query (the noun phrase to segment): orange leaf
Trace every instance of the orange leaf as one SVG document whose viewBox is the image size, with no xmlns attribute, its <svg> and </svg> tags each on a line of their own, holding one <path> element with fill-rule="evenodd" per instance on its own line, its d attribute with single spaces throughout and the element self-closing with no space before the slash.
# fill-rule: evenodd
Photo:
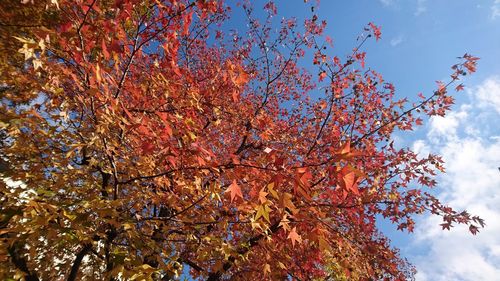
<svg viewBox="0 0 500 281">
<path fill-rule="evenodd" d="M 301 237 L 296 231 L 296 227 L 294 227 L 290 232 L 287 238 L 290 239 L 291 239 L 292 245 L 293 246 L 295 246 L 296 241 L 297 242 L 301 243 L 302 241 Z"/>
<path fill-rule="evenodd" d="M 230 185 L 226 191 L 226 192 L 230 192 L 231 200 L 232 203 L 237 195 L 238 196 L 243 199 L 243 197 L 241 189 L 237 183 L 236 184 L 236 180 L 233 180 L 232 184 Z"/>
<path fill-rule="evenodd" d="M 259 198 L 258 198 L 261 203 L 265 203 L 267 200 L 266 196 L 269 194 L 263 190 L 265 189 L 262 189 L 259 193 Z"/>
<path fill-rule="evenodd" d="M 357 187 L 357 178 L 354 172 L 349 172 L 343 176 L 344 184 L 345 182 L 345 187 L 346 189 L 351 191 L 357 195 L 359 195 L 359 191 Z"/>
<path fill-rule="evenodd" d="M 235 80 L 235 84 L 239 85 L 237 86 L 242 86 L 248 82 L 249 80 L 249 76 L 244 70 L 240 68 L 240 71 L 238 76 Z"/>
<path fill-rule="evenodd" d="M 238 102 L 239 100 L 239 92 L 235 90 L 232 92 L 232 98 L 234 102 Z"/>
<path fill-rule="evenodd" d="M 346 154 L 350 153 L 350 142 L 349 140 L 344 144 L 343 148 L 342 148 L 340 153 L 342 154 Z"/>
<path fill-rule="evenodd" d="M 95 69 L 96 77 L 97 81 L 100 82 L 101 82 L 102 78 L 101 76 L 99 64 L 97 64 Z"/>
<path fill-rule="evenodd" d="M 326 72 L 324 71 L 320 73 L 319 76 L 319 80 L 320 82 L 324 80 L 327 76 Z"/>
</svg>

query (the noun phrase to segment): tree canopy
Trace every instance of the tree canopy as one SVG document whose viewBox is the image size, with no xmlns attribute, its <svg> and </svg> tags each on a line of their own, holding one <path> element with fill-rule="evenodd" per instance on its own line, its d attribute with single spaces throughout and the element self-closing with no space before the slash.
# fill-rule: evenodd
<svg viewBox="0 0 500 281">
<path fill-rule="evenodd" d="M 390 244 L 375 222 L 383 217 L 393 222 L 400 230 L 413 231 L 415 214 L 429 213 L 443 217 L 442 229 L 448 229 L 455 224 L 466 224 L 474 235 L 485 224 L 479 217 L 451 209 L 429 191 L 436 185 L 435 174 L 443 169 L 443 160 L 437 155 L 420 156 L 408 148 L 395 147 L 392 134 L 411 130 L 429 116 L 444 115 L 454 101 L 448 89 L 462 90 L 461 77 L 475 71 L 477 58 L 465 53 L 452 68 L 450 80 L 439 82 L 434 93 L 401 99 L 395 98 L 395 87 L 365 63 L 364 42 L 381 38 L 380 26 L 368 22 L 350 56 L 337 57 L 330 38 L 323 34 L 326 23 L 315 14 L 315 3 L 293 3 L 311 11 L 305 21 L 277 16 L 278 10 L 273 1 L 256 8 L 248 0 L 238 4 L 209 0 L 3 0 L 0 9 L 0 157 L 4 181 L 0 181 L 0 278 L 34 280 L 168 280 L 186 277 L 203 280 L 325 280 L 411 279 L 416 271 Z M 233 28 L 223 27 L 231 19 L 241 21 Z M 230 19 L 236 8 L 244 17 Z"/>
</svg>

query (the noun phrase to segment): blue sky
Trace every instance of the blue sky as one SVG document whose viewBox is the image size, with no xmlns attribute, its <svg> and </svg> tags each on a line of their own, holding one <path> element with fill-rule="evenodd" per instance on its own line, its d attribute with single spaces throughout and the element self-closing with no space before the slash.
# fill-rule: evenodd
<svg viewBox="0 0 500 281">
<path fill-rule="evenodd" d="M 449 67 L 457 62 L 456 57 L 468 53 L 481 58 L 477 73 L 464 80 L 467 90 L 455 95 L 457 99 L 452 111 L 445 117 L 433 118 L 413 133 L 394 136 L 400 146 L 410 146 L 425 156 L 429 152 L 441 154 L 446 162 L 447 173 L 438 177 L 439 185 L 435 193 L 454 208 L 467 210 L 484 218 L 488 227 L 474 237 L 458 226 L 450 231 L 442 231 L 439 226 L 440 218 L 427 216 L 417 217 L 418 225 L 414 234 L 407 234 L 395 231 L 390 224 L 381 223 L 383 230 L 393 240 L 393 244 L 401 249 L 401 253 L 416 265 L 418 271 L 417 280 L 500 280 L 500 171 L 500 94 L 500 0 L 471 1 L 467 0 L 382 0 L 332 1 L 322 0 L 318 12 L 320 19 L 327 19 L 328 25 L 325 34 L 331 36 L 334 42 L 334 53 L 341 56 L 349 53 L 356 43 L 355 38 L 369 21 L 382 26 L 382 41 L 368 43 L 365 47 L 367 54 L 367 65 L 381 73 L 387 81 L 394 83 L 399 96 L 414 99 L 419 92 L 429 95 L 435 87 L 435 80 L 447 80 L 451 71 Z M 277 1 L 279 15 L 302 17 L 310 13 L 301 1 L 283 1 Z"/>
<path fill-rule="evenodd" d="M 418 91 L 429 91 L 435 86 L 434 81 L 448 76 L 450 66 L 457 62 L 455 57 L 467 52 L 482 58 L 480 68 L 471 81 L 476 83 L 493 74 L 500 73 L 500 2 L 492 0 L 479 1 L 457 0 L 424 1 L 420 0 L 360 0 L 356 1 L 320 1 L 319 16 L 329 22 L 326 33 L 334 39 L 335 51 L 343 55 L 351 50 L 356 36 L 370 20 L 382 27 L 382 40 L 377 43 L 371 42 L 366 47 L 368 54 L 367 63 L 382 73 L 387 80 L 395 83 L 400 93 L 414 94 Z M 294 4 L 283 5 L 283 12 L 291 15 L 298 12 Z M 497 15 L 492 7 L 498 7 Z"/>
</svg>

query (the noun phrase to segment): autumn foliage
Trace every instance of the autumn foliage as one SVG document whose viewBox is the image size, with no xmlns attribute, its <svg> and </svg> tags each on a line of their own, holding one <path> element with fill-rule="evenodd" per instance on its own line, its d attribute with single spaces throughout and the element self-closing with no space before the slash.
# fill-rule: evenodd
<svg viewBox="0 0 500 281">
<path fill-rule="evenodd" d="M 401 230 L 413 231 L 414 215 L 428 212 L 443 217 L 443 228 L 465 223 L 474 235 L 484 224 L 480 218 L 452 210 L 433 196 L 429 189 L 436 185 L 433 176 L 444 167 L 439 155 L 418 155 L 411 150 L 394 146 L 392 133 L 412 130 L 430 115 L 444 115 L 454 100 L 447 92 L 451 84 L 461 91 L 460 77 L 475 71 L 477 58 L 465 54 L 453 68 L 449 81 L 439 82 L 434 93 L 397 100 L 394 86 L 365 64 L 364 43 L 381 37 L 380 27 L 368 22 L 349 57 L 336 57 L 331 38 L 322 35 L 326 24 L 311 9 L 305 20 L 277 16 L 278 8 L 272 1 L 264 5 L 207 0 L 3 0 L 0 5 L 0 154 L 3 180 L 0 184 L 0 279 L 38 280 L 167 280 L 188 276 L 202 280 L 327 280 L 411 279 L 415 269 L 401 258 L 375 223 L 384 216 Z M 294 3 L 308 12 L 316 3 Z"/>
</svg>

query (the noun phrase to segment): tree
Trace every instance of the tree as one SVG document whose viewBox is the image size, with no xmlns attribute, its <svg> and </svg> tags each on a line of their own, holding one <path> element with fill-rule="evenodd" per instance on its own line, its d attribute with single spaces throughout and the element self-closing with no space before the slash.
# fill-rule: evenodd
<svg viewBox="0 0 500 281">
<path fill-rule="evenodd" d="M 318 18 L 311 3 L 312 13 L 303 24 L 292 18 L 276 22 L 277 7 L 270 1 L 257 13 L 249 3 L 233 6 L 214 0 L 39 0 L 4 0 L 0 12 L 1 157 L 3 177 L 24 183 L 14 187 L 5 180 L 1 183 L 1 277 L 30 280 L 97 280 L 174 279 L 182 274 L 205 280 L 315 279 L 336 278 L 359 279 L 410 279 L 415 271 L 403 258 L 374 224 L 380 216 L 390 219 L 399 229 L 413 231 L 413 215 L 428 212 L 443 217 L 443 228 L 465 223 L 474 235 L 485 223 L 478 217 L 452 210 L 428 192 L 436 183 L 433 176 L 444 168 L 441 158 L 435 154 L 422 158 L 408 148 L 397 149 L 390 137 L 396 131 L 408 131 L 421 124 L 423 116 L 443 115 L 454 101 L 446 90 L 462 76 L 474 72 L 477 58 L 467 54 L 454 66 L 449 84 L 439 83 L 435 92 L 415 103 L 394 99 L 395 88 L 378 73 L 364 66 L 363 44 L 371 38 L 380 39 L 380 28 L 370 22 L 358 39 L 359 44 L 346 59 L 331 55 L 331 39 L 322 35 L 326 23 Z M 221 27 L 230 17 L 231 9 L 243 10 L 248 27 L 234 31 Z M 311 54 L 313 67 L 304 67 Z"/>
</svg>

